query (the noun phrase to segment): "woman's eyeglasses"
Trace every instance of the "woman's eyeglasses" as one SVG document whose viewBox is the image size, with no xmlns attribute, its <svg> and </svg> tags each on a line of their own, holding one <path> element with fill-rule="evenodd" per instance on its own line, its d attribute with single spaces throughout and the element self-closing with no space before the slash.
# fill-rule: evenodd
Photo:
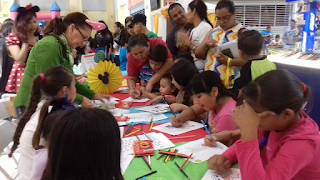
<svg viewBox="0 0 320 180">
<path fill-rule="evenodd" d="M 233 14 L 229 15 L 228 15 L 221 18 L 216 16 L 215 19 L 217 22 L 221 22 L 225 23 L 229 21 Z"/>
<path fill-rule="evenodd" d="M 83 39 L 82 38 L 82 42 L 87 42 L 89 39 L 89 37 L 85 37 L 83 33 L 81 31 L 76 25 L 75 27 L 79 32 L 81 35 Z"/>
</svg>

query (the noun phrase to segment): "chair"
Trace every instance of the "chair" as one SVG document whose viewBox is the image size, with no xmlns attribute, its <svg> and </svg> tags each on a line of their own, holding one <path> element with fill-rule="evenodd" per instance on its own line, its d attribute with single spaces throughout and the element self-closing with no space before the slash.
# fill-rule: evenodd
<svg viewBox="0 0 320 180">
<path fill-rule="evenodd" d="M 8 155 L 9 150 L 8 146 L 12 140 L 12 138 L 16 129 L 16 127 L 12 122 L 5 120 L 0 120 L 0 155 Z M 1 166 L 0 164 L 0 170 L 8 180 L 12 180 L 16 178 L 16 175 L 13 179 Z M 16 159 L 12 156 L 13 159 L 17 166 L 18 163 Z"/>
</svg>

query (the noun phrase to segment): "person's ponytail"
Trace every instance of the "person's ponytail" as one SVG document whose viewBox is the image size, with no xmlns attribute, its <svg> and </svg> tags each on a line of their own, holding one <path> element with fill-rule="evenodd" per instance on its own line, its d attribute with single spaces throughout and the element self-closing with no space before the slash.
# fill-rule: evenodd
<svg viewBox="0 0 320 180">
<path fill-rule="evenodd" d="M 23 130 L 26 124 L 27 124 L 31 117 L 33 115 L 37 108 L 37 106 L 41 99 L 41 79 L 39 75 L 34 78 L 32 88 L 30 100 L 27 110 L 23 115 L 20 120 L 14 134 L 13 141 L 14 143 L 11 149 L 11 151 L 9 155 L 11 157 L 13 153 L 17 148 L 18 147 L 20 138 Z"/>
<path fill-rule="evenodd" d="M 50 35 L 48 34 L 52 33 L 56 35 L 60 35 L 63 34 L 66 30 L 67 28 L 62 19 L 57 17 L 55 18 L 48 22 L 48 23 L 45 28 L 43 32 L 45 36 L 46 35 Z"/>
<path fill-rule="evenodd" d="M 209 20 L 207 16 L 207 7 L 205 3 L 203 2 L 205 1 L 199 0 L 195 0 L 189 3 L 189 7 L 192 11 L 194 10 L 196 11 L 198 15 L 201 20 L 205 20 L 213 29 L 213 26 Z"/>
</svg>

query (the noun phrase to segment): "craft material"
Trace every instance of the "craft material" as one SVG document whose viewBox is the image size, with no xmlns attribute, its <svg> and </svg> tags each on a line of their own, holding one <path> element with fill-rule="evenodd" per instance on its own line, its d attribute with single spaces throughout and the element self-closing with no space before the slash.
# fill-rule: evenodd
<svg viewBox="0 0 320 180">
<path fill-rule="evenodd" d="M 151 159 L 149 154 L 148 157 L 149 164 L 151 167 Z"/>
<path fill-rule="evenodd" d="M 165 133 L 172 135 L 177 135 L 192 131 L 198 129 L 202 128 L 203 127 L 201 123 L 198 123 L 193 121 L 189 121 L 185 123 L 180 127 L 175 127 L 170 123 L 172 122 L 165 123 L 154 127 L 154 129 L 162 132 Z"/>
<path fill-rule="evenodd" d="M 183 174 L 188 180 L 190 180 L 190 179 L 186 173 L 181 169 L 180 169 L 179 165 L 175 162 L 174 161 L 175 164 Z"/>
<path fill-rule="evenodd" d="M 206 132 L 207 132 L 208 135 L 212 135 L 211 134 L 203 120 L 201 120 L 201 124 L 202 123 L 204 127 Z"/>
<path fill-rule="evenodd" d="M 166 151 L 159 150 L 159 154 L 169 155 L 176 156 L 184 158 L 188 158 L 190 156 L 188 155 L 179 153 L 175 153 Z"/>
<path fill-rule="evenodd" d="M 178 150 L 176 149 L 175 148 L 174 153 L 178 153 Z M 172 159 L 173 161 L 176 156 L 172 156 L 171 160 Z"/>
<path fill-rule="evenodd" d="M 139 180 L 138 179 L 146 177 L 153 174 L 157 172 L 158 171 L 153 171 L 149 173 L 135 179 L 135 180 Z"/>
<path fill-rule="evenodd" d="M 133 102 L 127 102 L 121 101 L 120 108 L 128 109 L 132 106 Z"/>
<path fill-rule="evenodd" d="M 241 176 L 240 169 L 232 168 L 231 168 L 226 171 L 226 172 L 221 175 L 216 174 L 213 170 L 208 170 L 204 176 L 203 175 L 202 180 L 218 180 L 222 179 L 235 180 L 241 180 Z"/>
<path fill-rule="evenodd" d="M 130 127 L 129 126 L 126 132 L 126 134 L 130 133 L 130 132 L 134 126 L 136 124 L 132 123 Z"/>
<path fill-rule="evenodd" d="M 126 137 L 128 137 L 142 130 L 140 129 L 137 130 L 126 135 Z M 132 125 L 132 127 L 133 127 L 133 126 Z"/>
<path fill-rule="evenodd" d="M 114 116 L 117 121 L 120 122 L 127 122 L 130 118 L 126 116 L 121 117 L 123 116 Z"/>
<path fill-rule="evenodd" d="M 147 165 L 150 170 L 152 171 L 152 169 L 148 162 L 148 161 L 146 157 L 147 156 L 141 156 Z"/>
<path fill-rule="evenodd" d="M 130 124 L 127 128 L 125 132 L 125 134 L 127 134 L 129 129 L 130 129 L 133 124 Z"/>
<path fill-rule="evenodd" d="M 206 161 L 211 157 L 216 154 L 221 154 L 226 150 L 229 148 L 223 144 L 219 142 L 216 143 L 216 147 L 210 147 L 206 146 L 204 142 L 204 138 L 201 139 L 187 143 L 176 148 L 179 150 L 179 153 L 186 154 L 187 154 L 193 153 L 193 158 L 192 158 L 188 160 L 194 163 L 200 163 Z"/>
<path fill-rule="evenodd" d="M 165 113 L 169 111 L 169 105 L 167 104 L 156 104 L 158 105 L 146 106 L 141 108 L 137 108 L 137 110 L 144 111 L 156 114 L 161 113 Z"/>
<path fill-rule="evenodd" d="M 126 116 L 130 118 L 128 121 L 129 122 L 141 123 L 145 122 L 149 122 L 152 117 L 153 121 L 155 121 L 167 119 L 169 118 L 163 114 L 154 114 L 146 112 L 142 112 L 144 113 L 135 113 L 123 114 L 123 116 Z"/>
<path fill-rule="evenodd" d="M 132 102 L 143 103 L 149 101 L 149 99 L 148 98 L 138 99 L 134 99 L 130 97 L 129 97 L 125 99 L 121 102 Z"/>
<path fill-rule="evenodd" d="M 171 140 L 181 139 L 194 137 L 197 135 L 190 135 L 188 136 L 174 137 L 168 138 Z"/>
<path fill-rule="evenodd" d="M 116 117 L 117 116 L 123 116 L 121 115 L 130 113 L 130 111 L 125 109 L 117 108 L 113 109 L 109 109 L 109 111 L 110 111 L 112 115 Z"/>
<path fill-rule="evenodd" d="M 150 140 L 137 140 L 139 141 L 135 141 L 133 147 L 134 154 L 135 156 L 139 156 L 154 155 L 154 151 L 152 143 Z"/>
<path fill-rule="evenodd" d="M 190 158 L 191 158 L 193 153 L 190 154 L 190 155 L 185 161 L 180 168 L 181 171 L 182 169 Z"/>
<path fill-rule="evenodd" d="M 151 123 L 149 129 L 149 131 L 151 131 L 153 127 L 154 122 L 153 121 L 151 118 Z"/>
<path fill-rule="evenodd" d="M 144 131 L 143 130 L 142 133 L 151 141 L 153 140 L 147 136 L 149 135 L 146 135 Z"/>
</svg>

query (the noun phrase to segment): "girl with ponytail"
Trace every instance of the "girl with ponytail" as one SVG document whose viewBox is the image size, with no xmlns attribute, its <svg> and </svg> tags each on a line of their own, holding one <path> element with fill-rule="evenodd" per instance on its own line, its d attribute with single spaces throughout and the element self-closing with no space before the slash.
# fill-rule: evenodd
<svg viewBox="0 0 320 180">
<path fill-rule="evenodd" d="M 187 32 L 188 33 L 179 31 L 177 35 L 178 42 L 182 43 L 190 49 L 194 58 L 195 64 L 199 72 L 201 72 L 204 70 L 205 60 L 196 58 L 195 54 L 194 53 L 195 47 L 200 45 L 206 35 L 213 27 L 207 17 L 207 7 L 203 1 L 201 0 L 195 0 L 191 2 L 190 2 L 188 6 L 187 18 L 188 22 L 194 25 L 194 27 L 191 33 Z M 191 45 L 195 45 L 192 48 Z"/>
<path fill-rule="evenodd" d="M 56 66 L 47 70 L 47 71 L 36 76 L 33 80 L 31 95 L 28 107 L 25 113 L 21 118 L 13 138 L 14 142 L 9 156 L 13 156 L 12 155 L 19 145 L 21 154 L 18 167 L 19 179 L 26 180 L 30 180 L 30 173 L 33 161 L 34 148 L 39 148 L 40 139 L 40 135 L 43 129 L 50 129 L 50 127 L 43 127 L 43 123 L 47 118 L 48 115 L 58 111 L 70 109 L 74 107 L 72 104 L 74 102 L 76 95 L 75 80 L 74 75 L 64 68 L 60 66 Z M 43 96 L 46 100 L 41 101 Z M 33 138 L 34 134 L 36 138 Z"/>
</svg>

